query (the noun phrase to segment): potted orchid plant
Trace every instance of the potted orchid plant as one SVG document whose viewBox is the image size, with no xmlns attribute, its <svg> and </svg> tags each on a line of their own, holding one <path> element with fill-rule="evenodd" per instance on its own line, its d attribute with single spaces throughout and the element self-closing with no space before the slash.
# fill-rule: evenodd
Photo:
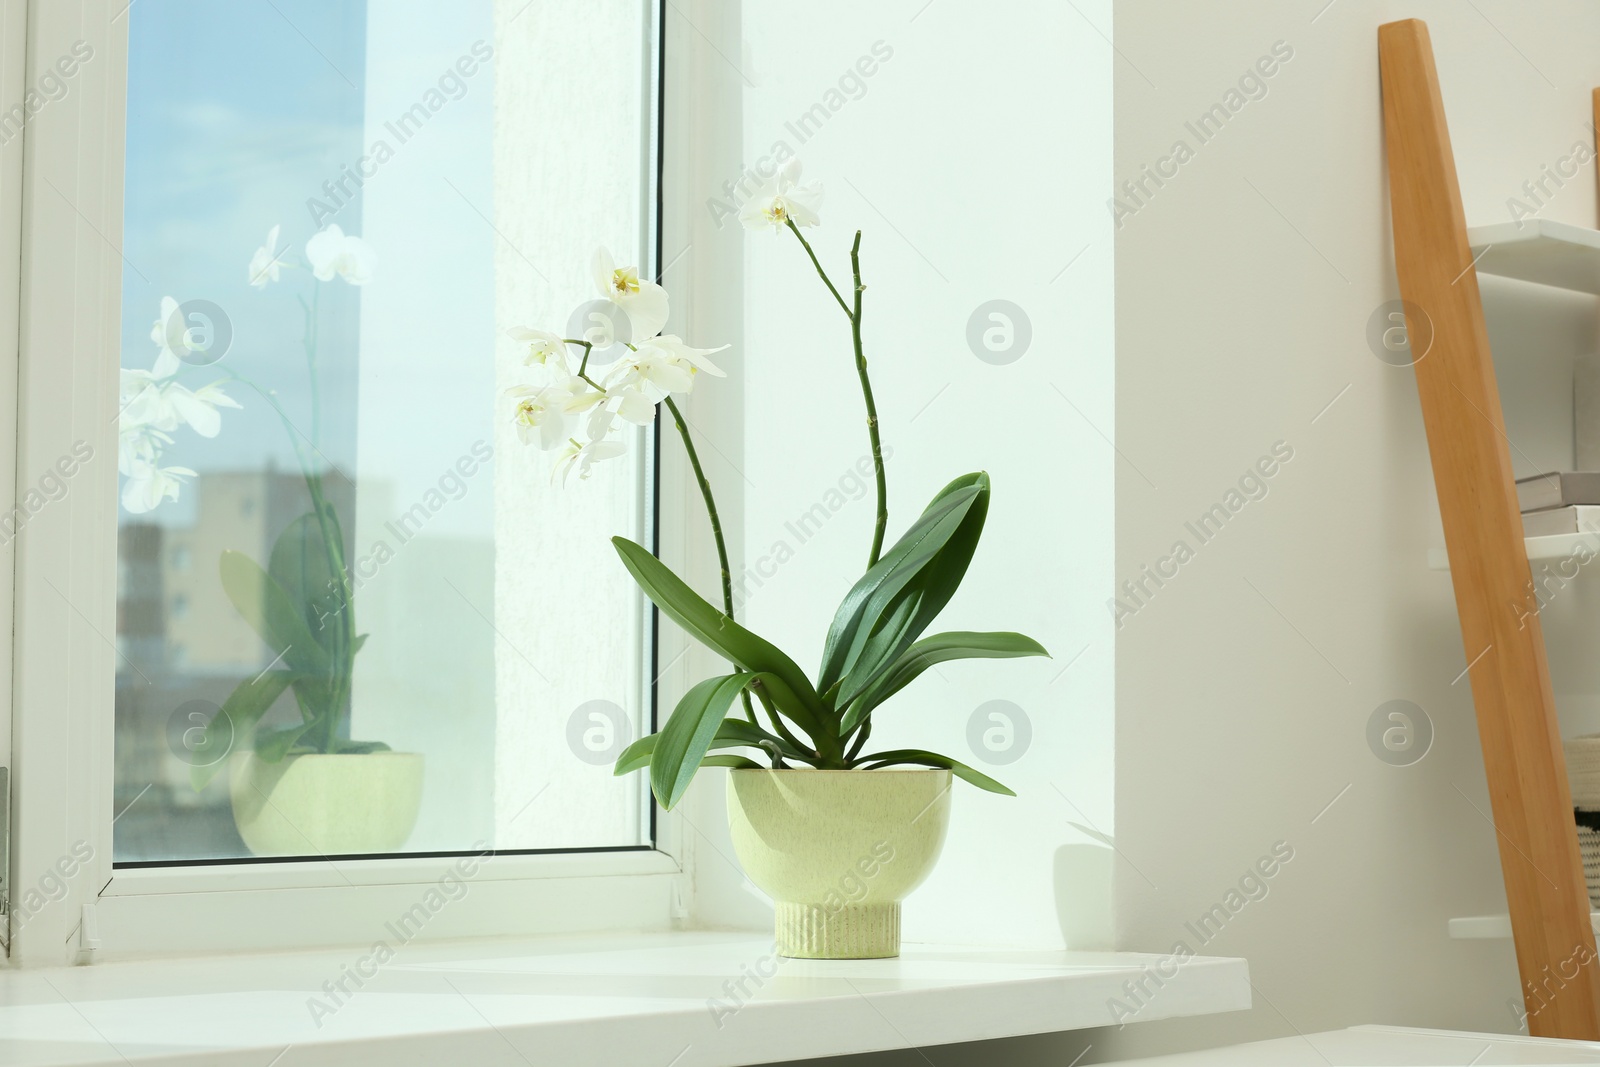
<svg viewBox="0 0 1600 1067">
<path fill-rule="evenodd" d="M 248 265 L 249 281 L 257 290 L 280 281 L 284 272 L 304 268 L 310 277 L 310 299 L 299 294 L 310 405 L 309 433 L 301 433 L 272 392 L 233 372 L 194 391 L 175 379 L 185 365 L 208 367 L 222 356 L 199 345 L 180 306 L 168 297 L 151 335 L 160 348 L 151 371 L 123 370 L 119 460 L 124 476 L 123 506 L 137 514 L 176 498 L 194 470 L 160 466 L 161 451 L 184 423 L 206 438 L 220 432 L 219 407 L 241 407 L 221 390 L 225 380 L 239 382 L 269 404 L 283 425 L 300 468 L 311 509 L 291 521 L 275 540 L 265 567 L 241 551 L 224 550 L 219 562 L 220 584 L 236 611 L 258 634 L 274 656 L 267 670 L 240 682 L 207 725 L 184 734 L 194 789 L 206 786 L 228 760 L 234 822 L 248 848 L 257 855 L 335 855 L 394 851 L 404 844 L 416 822 L 422 789 L 422 756 L 392 752 L 384 742 L 351 740 L 349 731 L 354 660 L 369 635 L 357 632 L 342 524 L 326 489 L 321 451 L 321 404 L 318 358 L 322 287 L 337 280 L 359 287 L 370 279 L 374 256 L 367 243 L 331 224 L 306 241 L 304 265 L 288 260 L 275 225 Z M 266 729 L 260 721 L 285 692 L 292 693 L 299 721 Z"/>
<path fill-rule="evenodd" d="M 586 479 L 596 463 L 623 454 L 622 424 L 649 425 L 658 405 L 666 407 L 685 449 L 709 518 L 721 573 L 721 608 L 705 600 L 644 547 L 620 536 L 612 540 L 624 566 L 659 610 L 734 668 L 690 687 L 661 730 L 633 742 L 616 761 L 615 774 L 647 771 L 656 800 L 668 810 L 680 802 L 700 767 L 727 767 L 729 817 L 736 851 L 752 880 L 775 899 L 778 948 L 784 955 L 832 958 L 898 955 L 900 902 L 932 870 L 947 826 L 951 774 L 990 792 L 1011 794 L 1005 785 L 951 757 L 922 749 L 872 750 L 868 744 L 879 709 L 934 664 L 959 659 L 1046 656 L 1044 647 L 1019 633 L 953 631 L 923 636 L 957 589 L 976 550 L 989 505 L 990 479 L 979 471 L 952 480 L 888 548 L 887 486 L 881 435 L 862 337 L 861 233 L 857 231 L 850 255 L 852 286 L 844 293 L 833 283 L 801 229 L 818 225 L 821 186 L 802 182 L 792 162 L 741 211 L 745 226 L 795 237 L 848 326 L 875 472 L 876 514 L 864 573 L 851 586 L 830 623 L 819 672 L 811 677 L 777 646 L 736 622 L 728 557 L 714 495 L 675 397 L 689 392 L 700 375 L 725 376 L 709 358 L 721 349 L 696 348 L 662 330 L 668 318 L 668 294 L 633 267 L 617 267 L 603 250 L 594 258 L 593 278 L 619 329 L 572 338 L 526 326 L 510 333 L 526 346 L 526 362 L 544 367 L 543 383 L 511 389 L 512 418 L 523 440 L 560 453 L 555 473 L 564 481 L 574 468 Z M 592 353 L 620 342 L 628 349 L 604 376 L 591 372 Z"/>
</svg>

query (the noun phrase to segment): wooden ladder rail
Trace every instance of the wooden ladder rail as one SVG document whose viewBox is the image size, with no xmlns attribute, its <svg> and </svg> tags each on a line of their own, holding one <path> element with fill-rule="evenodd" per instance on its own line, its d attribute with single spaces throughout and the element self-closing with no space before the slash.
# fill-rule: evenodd
<svg viewBox="0 0 1600 1067">
<path fill-rule="evenodd" d="M 1431 346 L 1414 365 L 1467 660 L 1530 1034 L 1540 1036 L 1600 1040 L 1600 973 L 1543 637 L 1532 587 L 1502 413 L 1430 38 L 1422 20 L 1404 20 L 1379 27 L 1379 50 L 1396 268 L 1411 337 L 1433 336 Z"/>
</svg>

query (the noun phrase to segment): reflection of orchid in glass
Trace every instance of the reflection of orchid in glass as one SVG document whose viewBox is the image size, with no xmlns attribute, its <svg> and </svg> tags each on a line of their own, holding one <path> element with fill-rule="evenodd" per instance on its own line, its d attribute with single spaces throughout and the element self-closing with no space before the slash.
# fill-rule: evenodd
<svg viewBox="0 0 1600 1067">
<path fill-rule="evenodd" d="M 279 281 L 280 269 L 288 264 L 281 258 L 282 252 L 276 248 L 280 229 L 279 225 L 274 225 L 268 233 L 265 245 L 257 249 L 250 262 L 248 268 L 250 284 L 258 288 L 265 287 L 268 283 Z"/>
<path fill-rule="evenodd" d="M 311 507 L 278 535 L 265 566 L 238 551 L 223 551 L 220 564 L 221 585 L 235 607 L 277 657 L 259 676 L 241 682 L 206 728 L 199 750 L 219 749 L 218 758 L 192 766 L 193 783 L 200 789 L 216 773 L 231 737 L 251 737 L 256 757 L 271 764 L 301 753 L 354 754 L 388 750 L 383 742 L 350 740 L 349 723 L 354 659 L 368 636 L 356 632 L 352 599 L 354 590 L 346 563 L 344 533 L 335 507 L 326 497 L 323 467 L 328 465 L 320 450 L 321 404 L 318 369 L 319 317 L 323 284 L 338 279 L 356 287 L 371 281 L 375 255 L 367 242 L 331 224 L 305 242 L 306 265 L 313 279 L 310 300 L 297 296 L 303 315 L 303 349 L 309 381 L 309 433 L 303 433 L 289 418 L 275 394 L 235 374 L 270 405 L 283 424 L 304 478 Z M 251 284 L 261 289 L 280 279 L 280 270 L 297 268 L 274 249 L 280 230 L 275 226 L 249 263 Z M 279 729 L 258 729 L 256 724 L 285 691 L 291 691 L 300 712 L 297 722 Z M 192 395 L 197 402 L 211 399 L 204 388 Z M 149 491 L 167 491 L 166 481 Z M 168 469 L 168 479 L 182 476 Z"/>
<path fill-rule="evenodd" d="M 374 256 L 371 247 L 359 237 L 344 234 L 338 224 L 331 224 L 307 241 L 305 250 L 314 276 L 320 281 L 331 281 L 336 275 L 352 285 L 363 285 L 370 281 Z"/>
<path fill-rule="evenodd" d="M 131 513 L 142 513 L 152 510 L 164 499 L 177 500 L 182 482 L 197 475 L 194 470 L 179 466 L 162 467 L 152 462 L 133 467 L 124 486 L 121 498 L 124 507 Z"/>
<path fill-rule="evenodd" d="M 162 314 L 150 333 L 159 350 L 150 370 L 122 368 L 119 386 L 119 472 L 127 478 L 122 494 L 122 506 L 133 515 L 151 511 L 164 500 L 177 500 L 182 479 L 194 476 L 195 472 L 185 467 L 162 467 L 159 462 L 164 447 L 174 442 L 171 434 L 186 425 L 203 437 L 215 438 L 221 430 L 220 407 L 239 408 L 239 404 L 224 393 L 219 380 L 193 390 L 175 380 L 185 365 L 172 348 L 172 340 L 189 352 L 179 304 L 168 296 L 161 303 Z"/>
</svg>

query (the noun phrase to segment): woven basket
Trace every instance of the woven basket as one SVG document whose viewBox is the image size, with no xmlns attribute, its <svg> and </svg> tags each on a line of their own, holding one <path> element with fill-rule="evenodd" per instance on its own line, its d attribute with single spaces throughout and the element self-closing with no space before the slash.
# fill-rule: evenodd
<svg viewBox="0 0 1600 1067">
<path fill-rule="evenodd" d="M 1563 746 L 1577 825 L 1577 831 L 1582 861 L 1591 907 L 1600 910 L 1600 735 L 1586 735 L 1566 741 Z"/>
</svg>

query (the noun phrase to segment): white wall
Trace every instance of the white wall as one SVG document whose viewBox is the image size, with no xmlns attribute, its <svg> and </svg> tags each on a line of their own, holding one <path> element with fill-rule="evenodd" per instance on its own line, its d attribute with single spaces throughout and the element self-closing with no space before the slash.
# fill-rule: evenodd
<svg viewBox="0 0 1600 1067">
<path fill-rule="evenodd" d="M 1507 221 L 1507 200 L 1582 140 L 1591 144 L 1590 89 L 1600 82 L 1600 8 L 1573 0 L 1391 3 L 1367 0 L 1228 3 L 1123 2 L 1116 7 L 1116 179 L 1132 178 L 1192 133 L 1185 128 L 1281 40 L 1294 54 L 1244 107 L 1119 229 L 1116 251 L 1118 447 L 1116 579 L 1132 579 L 1189 534 L 1184 528 L 1280 440 L 1294 448 L 1293 460 L 1121 628 L 1117 638 L 1117 842 L 1131 863 L 1117 868 L 1118 941 L 1122 948 L 1167 951 L 1216 902 L 1279 840 L 1295 855 L 1203 950 L 1250 958 L 1258 1007 L 1244 1015 L 1136 1026 L 1103 1037 L 1094 1056 L 1131 1054 L 1372 1022 L 1510 1031 L 1517 983 L 1509 942 L 1453 942 L 1445 936 L 1448 917 L 1502 911 L 1504 900 L 1470 696 L 1448 576 L 1425 569 L 1425 550 L 1442 543 L 1413 373 L 1377 360 L 1365 337 L 1372 312 L 1395 297 L 1376 50 L 1378 24 L 1421 16 L 1431 28 L 1470 223 Z M 1484 292 L 1517 470 L 1571 463 L 1566 387 L 1572 355 L 1594 349 L 1593 300 L 1486 281 Z M 1594 699 L 1578 626 L 1594 618 L 1579 594 L 1554 604 L 1545 624 L 1563 717 Z M 1391 766 L 1374 757 L 1364 734 L 1374 709 L 1395 698 L 1419 704 L 1434 725 L 1432 751 L 1412 766 Z M 1594 169 L 1591 163 L 1541 210 L 1544 218 L 1595 225 Z"/>
<path fill-rule="evenodd" d="M 1110 168 L 1109 55 L 1101 38 L 1068 6 L 1042 2 L 1014 3 L 976 16 L 961 5 L 921 1 L 869 6 L 824 0 L 794 19 L 792 8 L 746 3 L 742 8 L 742 47 L 725 59 L 743 68 L 743 161 L 752 168 L 780 142 L 804 159 L 806 177 L 824 182 L 823 226 L 807 233 L 837 285 L 849 288 L 849 246 L 858 227 L 867 289 L 863 322 L 887 450 L 891 542 L 952 477 L 978 468 L 992 473 L 995 493 L 982 545 L 963 588 L 934 629 L 1020 629 L 1046 644 L 1055 659 L 941 666 L 881 711 L 872 746 L 935 749 L 986 768 L 968 744 L 968 722 L 982 703 L 1005 699 L 1021 709 L 1033 734 L 1024 755 L 991 771 L 1021 794 L 1016 800 L 959 785 L 945 857 L 930 880 L 908 900 L 904 920 L 907 938 L 1055 947 L 1109 943 L 1108 851 L 1071 825 L 1111 830 L 1111 630 L 1102 605 L 1111 575 L 1110 224 L 1099 201 Z M 744 565 L 750 570 L 745 615 L 755 629 L 815 665 L 832 611 L 865 566 L 873 519 L 870 453 L 846 321 L 789 233 L 744 234 L 733 218 L 705 239 L 717 248 L 743 242 L 745 331 L 728 357 L 729 381 L 704 381 L 702 403 L 744 403 L 742 466 Z M 1032 342 L 1014 363 L 980 361 L 967 342 L 968 320 L 982 303 L 1002 298 L 1024 309 Z M 802 536 L 797 519 L 819 502 L 831 515 L 819 531 Z M 724 173 L 690 200 L 724 199 Z M 799 116 L 821 103 L 821 128 L 799 129 Z M 1109 32 L 1108 4 L 1079 5 Z"/>
</svg>

